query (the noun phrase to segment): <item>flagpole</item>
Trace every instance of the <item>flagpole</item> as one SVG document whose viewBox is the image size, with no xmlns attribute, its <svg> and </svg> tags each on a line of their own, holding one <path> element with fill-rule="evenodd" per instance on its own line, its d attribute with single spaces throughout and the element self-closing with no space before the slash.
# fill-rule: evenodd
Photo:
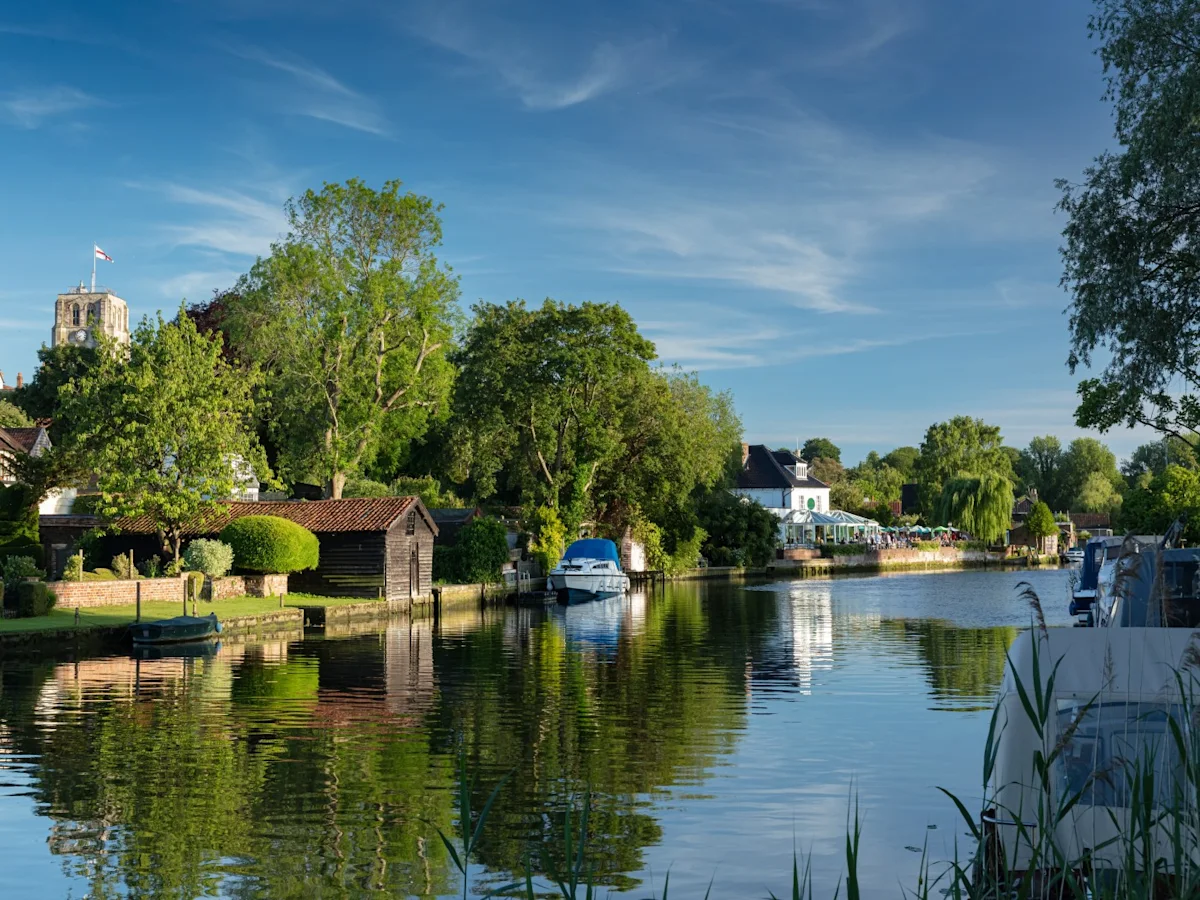
<svg viewBox="0 0 1200 900">
<path fill-rule="evenodd" d="M 96 253 L 97 245 L 93 244 L 93 266 L 91 280 L 91 293 L 95 294 L 96 265 Z"/>
</svg>

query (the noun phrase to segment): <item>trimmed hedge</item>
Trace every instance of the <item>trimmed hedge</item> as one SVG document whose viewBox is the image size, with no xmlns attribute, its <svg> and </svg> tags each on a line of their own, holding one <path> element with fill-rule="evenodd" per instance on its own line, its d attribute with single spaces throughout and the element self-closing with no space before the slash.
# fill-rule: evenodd
<svg viewBox="0 0 1200 900">
<path fill-rule="evenodd" d="M 27 618 L 47 615 L 57 602 L 57 596 L 44 582 L 22 582 L 16 585 L 16 605 L 18 618 Z"/>
<path fill-rule="evenodd" d="M 233 521 L 221 531 L 219 539 L 233 549 L 234 564 L 238 569 L 254 573 L 273 574 L 284 574 L 316 568 L 319 562 L 319 543 L 315 535 L 303 527 L 284 518 L 269 516 L 247 516 Z"/>
</svg>

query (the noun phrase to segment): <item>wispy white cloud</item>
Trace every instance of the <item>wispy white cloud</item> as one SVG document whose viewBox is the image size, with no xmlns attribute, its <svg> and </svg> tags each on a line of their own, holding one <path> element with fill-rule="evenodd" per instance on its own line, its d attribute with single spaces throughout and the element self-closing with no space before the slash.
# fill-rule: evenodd
<svg viewBox="0 0 1200 900">
<path fill-rule="evenodd" d="M 21 128 L 36 129 L 52 119 L 87 108 L 103 105 L 103 101 L 75 88 L 66 86 L 53 86 L 27 89 L 0 94 L 0 117 L 8 120 Z"/>
<path fill-rule="evenodd" d="M 223 289 L 231 287 L 243 273 L 230 269 L 217 271 L 189 271 L 164 280 L 160 285 L 163 296 L 174 301 L 188 300 L 193 301 L 207 299 L 215 289 Z"/>
<path fill-rule="evenodd" d="M 225 48 L 232 55 L 288 75 L 296 85 L 290 85 L 283 95 L 287 107 L 294 113 L 374 135 L 385 136 L 389 134 L 388 124 L 374 101 L 353 89 L 323 69 L 307 61 L 294 56 L 282 56 L 269 53 L 261 48 L 244 46 L 230 46 Z"/>
<path fill-rule="evenodd" d="M 190 246 L 243 256 L 255 256 L 267 252 L 271 244 L 287 232 L 288 224 L 282 205 L 287 195 L 257 196 L 231 189 L 221 190 L 202 189 L 175 183 L 134 183 L 129 186 L 156 192 L 169 202 L 193 208 L 188 214 L 188 224 L 169 224 L 161 227 L 168 242 L 176 246 Z M 209 210 L 212 214 L 206 217 L 197 213 L 196 209 Z"/>
<path fill-rule="evenodd" d="M 645 92 L 656 91 L 684 76 L 697 64 L 678 53 L 668 53 L 668 38 L 659 32 L 648 37 L 624 35 L 602 38 L 563 33 L 550 34 L 535 28 L 516 28 L 512 22 L 490 15 L 487 7 L 448 2 L 420 6 L 418 13 L 406 15 L 401 27 L 465 61 L 475 74 L 497 82 L 505 92 L 515 95 L 525 109 L 543 111 L 559 110 L 582 104 L 623 88 Z"/>
</svg>

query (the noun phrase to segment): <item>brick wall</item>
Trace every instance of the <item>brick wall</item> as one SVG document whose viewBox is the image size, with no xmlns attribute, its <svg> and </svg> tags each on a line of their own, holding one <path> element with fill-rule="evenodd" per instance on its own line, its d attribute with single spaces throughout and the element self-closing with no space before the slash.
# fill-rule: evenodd
<svg viewBox="0 0 1200 900">
<path fill-rule="evenodd" d="M 184 595 L 184 579 L 180 577 L 171 578 L 107 581 L 52 581 L 49 586 L 57 596 L 57 608 L 64 609 L 133 605 L 137 602 L 138 590 L 140 585 L 142 601 L 161 601 L 182 602 Z"/>
<path fill-rule="evenodd" d="M 213 601 L 217 601 L 247 595 L 244 577 L 240 576 L 224 576 L 222 577 L 209 579 L 208 590 L 204 595 Z"/>
</svg>

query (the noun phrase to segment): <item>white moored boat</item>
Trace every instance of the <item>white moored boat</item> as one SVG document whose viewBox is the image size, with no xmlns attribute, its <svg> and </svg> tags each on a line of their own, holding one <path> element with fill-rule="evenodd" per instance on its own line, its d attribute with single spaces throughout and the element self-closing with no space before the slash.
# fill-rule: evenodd
<svg viewBox="0 0 1200 900">
<path fill-rule="evenodd" d="M 547 588 L 557 593 L 559 602 L 568 605 L 623 594 L 629 587 L 629 578 L 621 569 L 616 545 L 610 540 L 592 538 L 577 540 L 568 547 L 561 561 L 550 573 L 547 579 Z"/>
</svg>

